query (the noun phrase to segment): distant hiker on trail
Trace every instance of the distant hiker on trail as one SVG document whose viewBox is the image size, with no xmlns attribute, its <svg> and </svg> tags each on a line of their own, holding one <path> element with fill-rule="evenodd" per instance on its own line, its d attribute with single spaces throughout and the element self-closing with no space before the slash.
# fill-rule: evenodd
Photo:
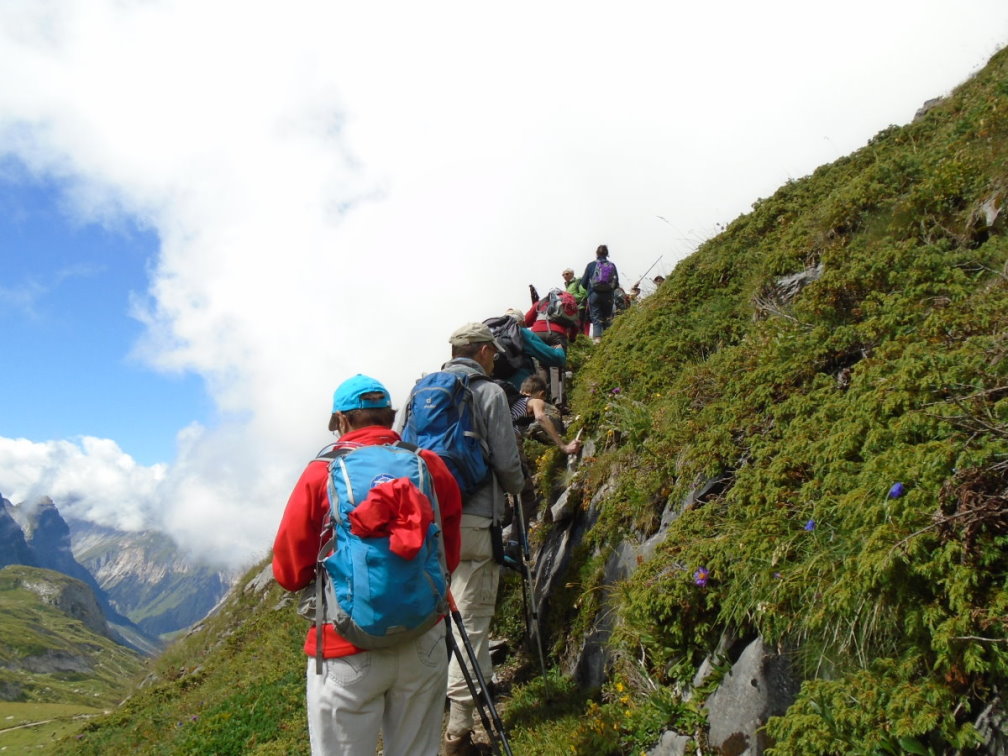
<svg viewBox="0 0 1008 756">
<path fill-rule="evenodd" d="M 355 597 L 326 579 L 329 593 L 315 593 L 319 622 L 309 630 L 303 647 L 307 656 L 307 720 L 312 754 L 374 754 L 380 730 L 388 756 L 435 755 L 439 750 L 448 662 L 441 599 L 429 589 L 440 582 L 443 597 L 444 569 L 452 570 L 459 564 L 461 504 L 459 487 L 443 461 L 433 452 L 398 446 L 401 437 L 390 428 L 395 416 L 386 387 L 374 379 L 359 374 L 343 382 L 334 393 L 329 429 L 341 435 L 307 465 L 289 498 L 274 544 L 273 573 L 278 583 L 289 591 L 299 590 L 328 575 L 339 575 L 348 561 L 367 558 L 368 569 L 354 580 Z M 394 585 L 394 595 L 364 591 L 369 579 L 372 587 L 380 582 Z M 361 610 L 370 619 L 381 616 L 387 625 L 366 625 Z M 317 561 L 330 553 L 322 575 L 316 575 Z M 382 648 L 360 639 L 381 634 Z M 422 624 L 410 627 L 416 617 L 423 616 Z M 330 502 L 329 491 L 339 500 Z M 336 545 L 329 550 L 330 535 Z"/>
<path fill-rule="evenodd" d="M 475 468 L 481 461 L 483 477 L 472 480 L 464 475 L 461 532 L 461 553 L 459 566 L 452 575 L 451 590 L 476 653 L 483 676 L 488 680 L 493 677 L 489 649 L 489 630 L 495 607 L 503 547 L 500 541 L 501 523 L 505 515 L 506 493 L 519 494 L 524 483 L 518 447 L 504 390 L 489 378 L 502 348 L 485 323 L 466 323 L 451 335 L 452 358 L 439 372 L 426 375 L 414 388 L 402 419 L 403 435 L 408 440 L 418 439 L 417 443 L 444 443 L 426 406 L 449 394 L 440 384 L 443 379 L 455 380 L 461 386 L 458 430 L 465 424 L 472 426 L 464 435 L 469 439 L 477 435 L 484 452 L 481 460 L 473 460 Z M 481 753 L 472 739 L 473 719 L 475 704 L 457 660 L 453 658 L 449 666 L 447 693 L 450 708 L 444 752 L 450 756 Z"/>
<path fill-rule="evenodd" d="M 588 292 L 581 284 L 580 279 L 576 277 L 572 268 L 567 268 L 562 271 L 562 276 L 565 290 L 573 296 L 578 306 L 578 326 L 577 330 L 579 333 L 584 332 L 585 325 L 587 322 L 587 300 Z"/>
<path fill-rule="evenodd" d="M 614 292 L 619 286 L 617 267 L 608 258 L 608 250 L 606 245 L 600 245 L 596 251 L 596 259 L 588 264 L 580 282 L 588 291 L 588 306 L 593 342 L 599 343 L 602 333 L 611 325 L 614 303 Z"/>
<path fill-rule="evenodd" d="M 573 295 L 565 290 L 554 288 L 549 291 L 546 296 L 540 298 L 534 287 L 530 285 L 532 296 L 532 305 L 524 316 L 524 325 L 528 327 L 550 346 L 559 346 L 566 352 L 569 343 L 577 337 L 580 325 L 577 303 Z"/>
<path fill-rule="evenodd" d="M 532 375 L 523 382 L 520 388 L 521 397 L 511 404 L 512 419 L 520 433 L 543 443 L 553 443 L 566 454 L 575 456 L 580 450 L 583 444 L 579 439 L 568 443 L 563 440 L 564 428 L 560 411 L 546 400 L 546 384 L 540 376 Z"/>
<path fill-rule="evenodd" d="M 566 364 L 566 354 L 560 346 L 550 346 L 529 328 L 524 327 L 524 313 L 512 307 L 503 316 L 489 319 L 483 322 L 490 328 L 496 339 L 506 350 L 495 360 L 492 378 L 506 380 L 517 394 L 523 381 L 535 372 L 536 367 L 533 360 L 546 369 L 553 367 L 562 369 Z"/>
<path fill-rule="evenodd" d="M 582 286 L 580 279 L 576 278 L 573 269 L 567 268 L 563 270 L 562 275 L 565 290 L 572 294 L 579 305 L 586 300 L 588 293 L 587 289 Z"/>
</svg>

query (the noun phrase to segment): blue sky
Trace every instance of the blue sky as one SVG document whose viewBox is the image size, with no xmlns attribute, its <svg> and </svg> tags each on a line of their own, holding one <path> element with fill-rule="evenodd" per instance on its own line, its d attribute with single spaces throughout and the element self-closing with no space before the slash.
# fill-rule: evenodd
<svg viewBox="0 0 1008 756">
<path fill-rule="evenodd" d="M 375 4 L 311 0 L 291 5 L 239 2 L 63 0 L 59 3 L 0 3 L 0 341 L 0 492 L 15 502 L 47 494 L 70 513 L 108 525 L 163 528 L 195 553 L 236 563 L 265 554 L 292 486 L 304 464 L 324 443 L 332 390 L 343 378 L 361 371 L 385 381 L 398 405 L 416 378 L 448 359 L 447 337 L 458 325 L 524 306 L 529 282 L 546 291 L 568 265 L 579 270 L 604 242 L 626 281 L 663 256 L 654 273 L 664 273 L 762 196 L 861 146 L 888 125 L 908 123 L 924 100 L 949 93 L 1008 42 L 1008 5 L 1002 0 L 816 3 L 794 0 L 681 4 L 649 1 L 541 3 L 519 0 L 502 9 L 463 1 Z"/>
<path fill-rule="evenodd" d="M 132 298 L 146 296 L 149 267 L 158 247 L 157 235 L 122 218 L 114 227 L 73 221 L 56 185 L 34 181 L 22 171 L 8 171 L 6 180 L 0 181 L 0 349 L 5 366 L 0 397 L 0 435 L 38 440 L 73 438 L 88 435 L 117 440 L 122 449 L 143 465 L 170 462 L 175 456 L 175 432 L 191 422 L 208 423 L 214 411 L 198 375 L 156 372 L 131 355 L 142 331 L 142 324 L 131 316 Z"/>
</svg>

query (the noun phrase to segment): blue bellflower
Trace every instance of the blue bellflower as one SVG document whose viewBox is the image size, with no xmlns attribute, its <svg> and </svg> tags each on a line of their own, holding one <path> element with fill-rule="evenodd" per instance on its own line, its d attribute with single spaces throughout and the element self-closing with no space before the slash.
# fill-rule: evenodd
<svg viewBox="0 0 1008 756">
<path fill-rule="evenodd" d="M 697 586 L 703 587 L 707 584 L 709 576 L 709 570 L 705 567 L 701 566 L 693 574 L 694 581 Z"/>
</svg>

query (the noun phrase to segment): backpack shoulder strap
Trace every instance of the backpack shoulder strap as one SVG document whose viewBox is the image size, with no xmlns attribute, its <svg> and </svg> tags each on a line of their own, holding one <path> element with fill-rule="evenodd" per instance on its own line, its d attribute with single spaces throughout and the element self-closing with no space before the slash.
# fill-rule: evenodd
<svg viewBox="0 0 1008 756">
<path fill-rule="evenodd" d="M 318 452 L 315 458 L 317 460 L 324 460 L 331 461 L 339 457 L 344 456 L 361 447 L 363 445 L 352 442 L 344 442 L 342 443 L 338 441 L 328 445 Z"/>
</svg>

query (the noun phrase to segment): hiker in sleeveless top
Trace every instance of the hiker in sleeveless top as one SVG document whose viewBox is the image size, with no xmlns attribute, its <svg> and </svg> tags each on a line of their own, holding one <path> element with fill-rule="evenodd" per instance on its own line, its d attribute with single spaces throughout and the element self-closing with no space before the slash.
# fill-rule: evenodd
<svg viewBox="0 0 1008 756">
<path fill-rule="evenodd" d="M 340 437 L 307 465 L 290 496 L 274 542 L 273 573 L 278 583 L 290 592 L 302 589 L 321 578 L 315 571 L 332 535 L 335 544 L 322 569 L 354 549 L 368 549 L 409 570 L 434 569 L 434 577 L 413 572 L 407 586 L 427 584 L 425 592 L 406 588 L 398 579 L 393 590 L 375 596 L 367 611 L 383 606 L 412 607 L 432 600 L 431 584 L 445 582 L 444 569 L 454 570 L 459 563 L 461 506 L 460 488 L 442 460 L 433 452 L 398 445 L 401 437 L 391 429 L 395 414 L 386 387 L 374 379 L 359 374 L 342 383 L 335 391 L 328 428 Z M 380 730 L 388 756 L 436 755 L 439 751 L 448 663 L 444 623 L 438 598 L 420 626 L 393 624 L 386 647 L 367 649 L 345 638 L 336 629 L 347 592 L 334 587 L 323 614 L 317 602 L 310 613 L 320 612 L 317 624 L 309 629 L 303 648 L 307 656 L 307 719 L 312 754 L 375 754 Z M 377 585 L 382 563 L 368 563 L 368 580 Z M 336 499 L 348 498 L 343 507 L 331 509 L 330 490 Z M 350 515 L 345 522 L 330 519 L 333 512 Z M 365 590 L 355 590 L 359 606 Z M 351 621 L 355 639 L 360 628 Z M 331 469 L 341 477 L 331 480 Z"/>
<path fill-rule="evenodd" d="M 580 282 L 588 291 L 588 307 L 593 341 L 598 344 L 603 332 L 611 325 L 614 303 L 614 292 L 619 286 L 618 273 L 614 264 L 608 260 L 608 247 L 603 244 L 596 249 L 596 259 L 588 264 Z"/>
<path fill-rule="evenodd" d="M 531 375 L 522 383 L 520 390 L 521 396 L 511 404 L 512 420 L 516 428 L 522 435 L 546 444 L 554 444 L 567 455 L 575 455 L 582 449 L 582 442 L 577 439 L 568 443 L 562 439 L 565 431 L 560 411 L 547 401 L 546 383 L 540 376 Z"/>
</svg>

